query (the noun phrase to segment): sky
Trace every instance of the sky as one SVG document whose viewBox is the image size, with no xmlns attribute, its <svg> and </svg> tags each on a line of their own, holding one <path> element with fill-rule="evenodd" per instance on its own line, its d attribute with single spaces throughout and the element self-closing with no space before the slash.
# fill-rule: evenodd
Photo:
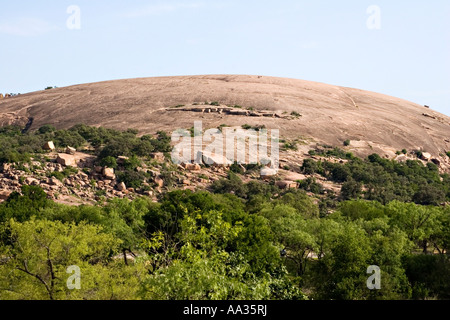
<svg viewBox="0 0 450 320">
<path fill-rule="evenodd" d="M 424 105 L 450 116 L 450 0 L 398 0 L 394 1 L 374 0 L 313 1 L 291 0 L 174 0 L 160 1 L 70 0 L 39 1 L 23 0 L 3 2 L 0 12 L 0 93 L 24 93 L 41 90 L 48 86 L 62 87 L 76 84 L 127 78 L 186 75 L 215 74 L 246 74 L 294 78 L 368 90 L 398 97 Z"/>
</svg>

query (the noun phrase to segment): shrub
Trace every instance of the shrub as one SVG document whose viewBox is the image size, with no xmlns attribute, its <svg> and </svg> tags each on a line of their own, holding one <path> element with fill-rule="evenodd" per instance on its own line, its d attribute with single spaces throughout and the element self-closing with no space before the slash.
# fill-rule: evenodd
<svg viewBox="0 0 450 320">
<path fill-rule="evenodd" d="M 56 128 L 54 126 L 50 125 L 45 125 L 41 127 L 38 130 L 39 133 L 42 134 L 43 134 L 56 131 Z"/>
<path fill-rule="evenodd" d="M 284 148 L 287 150 L 292 150 L 296 151 L 298 150 L 297 145 L 295 142 L 287 142 L 284 144 Z"/>
<path fill-rule="evenodd" d="M 361 191 L 362 185 L 362 184 L 357 182 L 353 180 L 351 180 L 344 183 L 341 190 L 341 196 L 344 200 L 357 199 L 360 197 L 362 190 Z"/>
<path fill-rule="evenodd" d="M 317 172 L 318 168 L 317 162 L 312 159 L 305 159 L 301 168 L 301 171 L 305 174 L 311 175 Z"/>
<path fill-rule="evenodd" d="M 107 167 L 116 169 L 117 167 L 117 163 L 116 158 L 110 156 L 106 156 L 108 157 L 104 158 L 100 161 L 100 165 L 104 167 Z"/>
<path fill-rule="evenodd" d="M 348 139 L 344 141 L 344 146 L 350 146 L 351 142 L 349 139 Z"/>
<path fill-rule="evenodd" d="M 230 170 L 235 173 L 242 174 L 244 173 L 244 170 L 241 165 L 240 165 L 236 162 L 235 162 L 231 165 Z"/>
<path fill-rule="evenodd" d="M 142 183 L 145 181 L 146 177 L 143 173 L 135 171 L 129 170 L 124 170 L 126 171 L 119 172 L 117 173 L 117 177 L 119 182 L 124 182 L 128 189 L 130 187 L 135 189 L 141 187 Z"/>
<path fill-rule="evenodd" d="M 312 177 L 308 177 L 307 179 L 300 181 L 298 181 L 299 185 L 299 188 L 305 190 L 305 191 L 309 191 L 315 194 L 322 194 L 323 192 L 323 186 L 319 183 L 317 183 L 315 178 Z"/>
</svg>

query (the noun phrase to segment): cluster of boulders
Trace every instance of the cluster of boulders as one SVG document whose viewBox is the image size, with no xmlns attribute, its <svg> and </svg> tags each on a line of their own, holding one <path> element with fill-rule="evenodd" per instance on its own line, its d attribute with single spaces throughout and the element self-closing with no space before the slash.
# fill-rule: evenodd
<svg viewBox="0 0 450 320">
<path fill-rule="evenodd" d="M 230 115 L 241 116 L 260 117 L 283 118 L 284 116 L 276 112 L 270 111 L 258 111 L 229 107 L 221 107 L 199 106 L 192 106 L 194 107 L 178 108 L 170 108 L 166 110 L 173 111 L 198 112 L 199 113 L 214 113 Z"/>
</svg>

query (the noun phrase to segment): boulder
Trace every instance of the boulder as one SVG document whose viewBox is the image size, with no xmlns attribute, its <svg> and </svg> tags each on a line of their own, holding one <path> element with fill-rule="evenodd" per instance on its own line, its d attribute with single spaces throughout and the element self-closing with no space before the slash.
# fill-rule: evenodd
<svg viewBox="0 0 450 320">
<path fill-rule="evenodd" d="M 98 173 L 102 173 L 103 169 L 103 167 L 99 166 L 95 166 L 94 169 L 95 172 Z"/>
<path fill-rule="evenodd" d="M 430 160 L 432 161 L 430 162 L 433 162 L 435 165 L 440 166 L 441 163 L 440 160 L 434 158 Z"/>
<path fill-rule="evenodd" d="M 67 147 L 65 151 L 67 154 L 71 155 L 75 155 L 76 151 L 76 149 L 72 147 L 68 146 Z"/>
<path fill-rule="evenodd" d="M 274 184 L 277 186 L 281 189 L 284 189 L 297 188 L 297 183 L 292 181 L 278 181 Z"/>
<path fill-rule="evenodd" d="M 158 177 L 155 177 L 154 181 L 155 183 L 158 187 L 163 187 L 164 185 L 164 181 L 160 176 L 156 176 Z"/>
<path fill-rule="evenodd" d="M 232 115 L 244 116 L 248 116 L 249 115 L 249 111 L 245 110 L 230 110 L 229 114 Z"/>
<path fill-rule="evenodd" d="M 0 168 L 2 172 L 6 172 L 7 171 L 10 169 L 11 169 L 11 164 L 7 163 L 3 163 Z"/>
<path fill-rule="evenodd" d="M 114 180 L 116 177 L 115 173 L 113 168 L 104 167 L 102 171 L 102 174 L 105 179 L 110 180 Z"/>
<path fill-rule="evenodd" d="M 56 149 L 55 148 L 53 141 L 48 141 L 48 143 L 47 141 L 43 147 L 44 150 L 52 151 Z"/>
<path fill-rule="evenodd" d="M 261 168 L 260 175 L 262 179 L 268 179 L 276 175 L 277 175 L 277 171 L 278 170 L 266 167 L 262 169 Z"/>
<path fill-rule="evenodd" d="M 58 154 L 58 155 L 56 159 L 57 163 L 63 166 L 69 166 L 76 167 L 76 160 L 74 156 L 73 155 L 63 154 Z"/>
<path fill-rule="evenodd" d="M 183 164 L 183 166 L 186 170 L 191 171 L 199 171 L 201 170 L 201 166 L 198 164 L 186 163 L 188 164 Z"/>
<path fill-rule="evenodd" d="M 212 154 L 214 153 L 203 152 L 201 156 L 202 156 L 203 162 L 208 165 L 217 166 L 228 167 L 232 165 L 232 162 L 222 155 Z"/>
<path fill-rule="evenodd" d="M 152 153 L 151 152 L 150 157 L 153 159 L 157 161 L 162 162 L 166 159 L 165 158 L 164 154 L 160 152 L 155 152 L 157 153 Z"/>
<path fill-rule="evenodd" d="M 1 190 L 0 193 L 0 200 L 7 200 L 12 192 L 13 191 L 5 190 Z"/>
<path fill-rule="evenodd" d="M 116 187 L 117 187 L 117 190 L 122 191 L 123 191 L 127 190 L 126 186 L 124 182 L 120 182 Z"/>
<path fill-rule="evenodd" d="M 40 185 L 39 180 L 36 179 L 31 177 L 27 177 L 24 182 L 26 183 L 24 184 L 31 185 L 35 186 Z"/>
<path fill-rule="evenodd" d="M 55 177 L 50 177 L 52 178 L 49 178 L 47 182 L 49 185 L 58 186 L 62 186 L 63 184 L 62 182 Z"/>
<path fill-rule="evenodd" d="M 3 94 L 0 93 L 0 99 L 3 99 L 4 98 Z"/>
<path fill-rule="evenodd" d="M 129 157 L 123 156 L 119 156 L 117 159 L 117 164 L 122 165 L 124 165 L 127 160 L 129 160 Z"/>
<path fill-rule="evenodd" d="M 430 153 L 425 152 L 423 153 L 422 154 L 421 159 L 425 161 L 429 161 L 431 158 L 432 157 Z"/>
</svg>

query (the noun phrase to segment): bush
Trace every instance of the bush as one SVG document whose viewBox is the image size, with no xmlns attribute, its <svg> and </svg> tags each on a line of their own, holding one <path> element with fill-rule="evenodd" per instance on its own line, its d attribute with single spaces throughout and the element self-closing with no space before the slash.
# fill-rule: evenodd
<svg viewBox="0 0 450 320">
<path fill-rule="evenodd" d="M 317 172 L 318 168 L 317 162 L 312 159 L 305 159 L 301 168 L 301 171 L 305 174 L 311 175 Z"/>
<path fill-rule="evenodd" d="M 344 200 L 357 199 L 360 197 L 362 190 L 361 191 L 362 186 L 361 183 L 359 183 L 353 180 L 351 180 L 344 183 L 341 190 L 341 196 Z"/>
<path fill-rule="evenodd" d="M 239 174 L 244 174 L 244 170 L 241 165 L 240 165 L 236 162 L 235 162 L 231 165 L 230 170 L 233 172 Z"/>
<path fill-rule="evenodd" d="M 50 125 L 45 125 L 41 127 L 38 130 L 39 133 L 42 134 L 43 134 L 56 131 L 56 128 L 54 126 Z"/>
<path fill-rule="evenodd" d="M 127 188 L 133 188 L 137 189 L 137 188 L 141 187 L 142 183 L 145 181 L 146 177 L 143 173 L 135 171 L 129 170 L 125 170 L 125 171 L 117 173 L 117 177 L 119 182 L 124 182 Z"/>
<path fill-rule="evenodd" d="M 110 156 L 106 156 L 108 157 L 104 158 L 100 161 L 100 165 L 104 167 L 106 167 L 116 169 L 118 165 L 117 164 L 116 158 Z"/>
<path fill-rule="evenodd" d="M 347 140 L 344 141 L 344 146 L 350 146 L 351 142 L 351 141 L 347 139 Z"/>
<path fill-rule="evenodd" d="M 309 191 L 315 194 L 322 194 L 324 190 L 323 191 L 323 186 L 319 183 L 317 183 L 315 178 L 312 177 L 308 177 L 308 178 L 302 181 L 299 181 L 299 188 L 305 190 L 305 191 Z"/>
</svg>

